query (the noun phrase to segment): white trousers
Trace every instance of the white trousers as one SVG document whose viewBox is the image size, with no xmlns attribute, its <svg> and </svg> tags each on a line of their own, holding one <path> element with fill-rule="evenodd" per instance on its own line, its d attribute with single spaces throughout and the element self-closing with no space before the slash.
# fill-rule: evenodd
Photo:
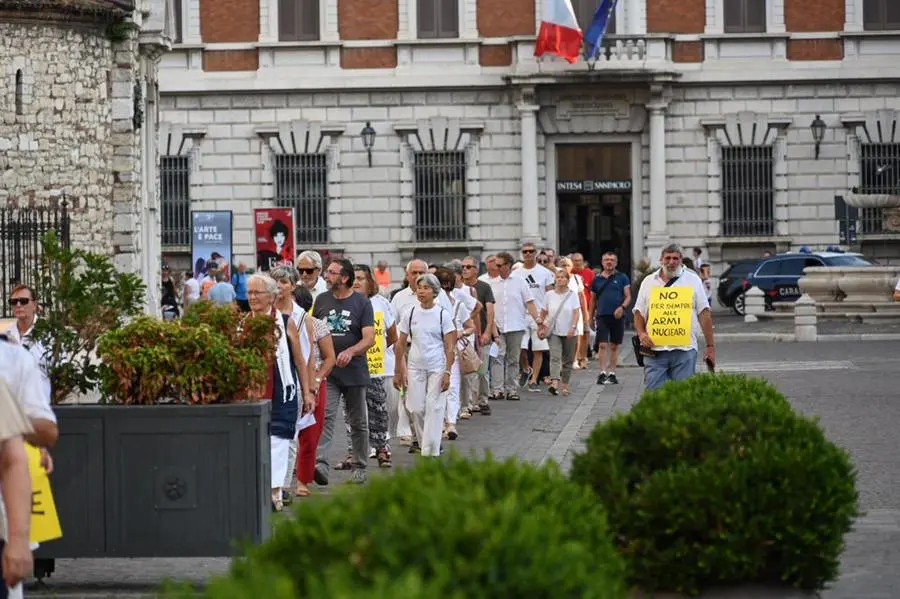
<svg viewBox="0 0 900 599">
<path fill-rule="evenodd" d="M 408 387 L 406 393 L 406 407 L 411 413 L 413 426 L 420 445 L 422 456 L 439 456 L 445 415 L 447 406 L 447 395 L 441 391 L 443 372 L 431 372 L 409 369 L 408 374 Z"/>
<path fill-rule="evenodd" d="M 399 437 L 411 437 L 412 435 L 410 420 L 404 404 L 401 400 L 399 390 L 395 389 L 392 384 L 388 387 L 389 439 L 395 439 Z"/>
<path fill-rule="evenodd" d="M 461 381 L 459 361 L 455 360 L 451 369 L 449 390 L 446 392 L 447 400 L 447 406 L 446 419 L 448 423 L 455 425 L 457 422 L 461 407 Z"/>
<path fill-rule="evenodd" d="M 291 440 L 274 436 L 270 436 L 271 458 L 271 489 L 281 488 L 287 475 Z"/>
</svg>

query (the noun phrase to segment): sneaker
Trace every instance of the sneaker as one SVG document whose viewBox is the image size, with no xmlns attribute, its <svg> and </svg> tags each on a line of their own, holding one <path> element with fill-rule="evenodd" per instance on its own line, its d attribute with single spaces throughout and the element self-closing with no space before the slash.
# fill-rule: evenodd
<svg viewBox="0 0 900 599">
<path fill-rule="evenodd" d="M 531 383 L 527 386 L 527 390 L 530 392 L 541 392 L 541 390 L 540 386 L 536 383 Z"/>
<path fill-rule="evenodd" d="M 607 375 L 604 371 L 597 377 L 596 384 L 601 385 L 602 385 L 606 384 L 607 380 Z"/>
<path fill-rule="evenodd" d="M 324 467 L 317 465 L 314 470 L 314 481 L 317 485 L 322 486 L 327 486 L 329 483 L 329 479 L 327 470 Z"/>
<path fill-rule="evenodd" d="M 460 411 L 459 418 L 465 420 L 470 419 L 471 417 L 471 413 L 469 409 L 464 409 Z"/>
<path fill-rule="evenodd" d="M 479 411 L 483 416 L 487 416 L 491 415 L 491 407 L 486 404 L 482 406 L 481 407 Z"/>
<path fill-rule="evenodd" d="M 473 406 L 469 409 L 470 413 L 480 412 L 481 410 L 481 406 L 476 405 L 474 406 Z"/>
<path fill-rule="evenodd" d="M 609 373 L 607 376 L 606 380 L 606 384 L 613 385 L 618 384 L 617 376 L 613 373 Z"/>
<path fill-rule="evenodd" d="M 416 441 L 414 441 L 410 444 L 408 452 L 410 454 L 414 454 L 421 453 L 421 449 L 419 443 Z"/>
<path fill-rule="evenodd" d="M 376 452 L 374 448 L 375 447 L 370 447 L 369 455 L 369 459 L 375 459 L 376 457 Z"/>
<path fill-rule="evenodd" d="M 532 373 L 532 369 L 528 367 L 527 371 L 521 371 L 518 381 L 518 387 L 525 387 L 530 378 Z"/>
<path fill-rule="evenodd" d="M 453 441 L 457 439 L 459 435 L 454 424 L 448 424 L 446 430 L 447 440 Z"/>
<path fill-rule="evenodd" d="M 355 468 L 351 473 L 350 482 L 356 484 L 364 484 L 367 480 L 367 474 L 365 469 L 359 468 Z"/>
</svg>

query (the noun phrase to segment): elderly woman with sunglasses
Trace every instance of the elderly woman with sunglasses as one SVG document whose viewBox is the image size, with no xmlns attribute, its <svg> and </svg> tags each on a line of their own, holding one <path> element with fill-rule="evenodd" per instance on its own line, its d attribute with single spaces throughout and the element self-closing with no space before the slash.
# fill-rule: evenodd
<svg viewBox="0 0 900 599">
<path fill-rule="evenodd" d="M 271 277 L 264 274 L 253 274 L 248 279 L 248 298 L 252 316 L 266 316 L 274 318 L 276 329 L 275 359 L 264 396 L 272 401 L 270 438 L 271 448 L 271 497 L 273 509 L 280 512 L 283 507 L 282 488 L 288 471 L 290 446 L 297 433 L 297 424 L 301 413 L 299 405 L 302 401 L 304 412 L 314 410 L 316 401 L 315 389 L 309 385 L 309 364 L 301 348 L 300 331 L 292 316 L 293 310 L 287 314 L 276 307 L 279 297 L 279 284 Z"/>
<path fill-rule="evenodd" d="M 399 318 L 398 325 L 399 338 L 395 346 L 395 373 L 393 384 L 398 390 L 405 391 L 406 407 L 412 415 L 414 429 L 419 443 L 422 456 L 439 457 L 447 403 L 446 392 L 450 389 L 452 368 L 455 361 L 456 331 L 452 316 L 436 302 L 442 287 L 434 274 L 425 274 L 416 278 L 415 293 L 418 301 L 407 308 Z M 404 358 L 410 343 L 408 361 Z"/>
</svg>

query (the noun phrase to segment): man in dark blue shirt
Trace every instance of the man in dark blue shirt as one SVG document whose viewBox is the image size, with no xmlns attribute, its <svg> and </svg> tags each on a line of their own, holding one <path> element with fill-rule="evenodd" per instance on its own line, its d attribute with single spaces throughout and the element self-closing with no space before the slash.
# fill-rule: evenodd
<svg viewBox="0 0 900 599">
<path fill-rule="evenodd" d="M 624 342 L 625 314 L 631 303 L 630 279 L 627 275 L 616 270 L 618 256 L 613 252 L 606 252 L 602 257 L 603 271 L 594 278 L 591 289 L 591 299 L 590 312 L 595 318 L 598 347 L 597 355 L 601 372 L 597 379 L 597 384 L 618 384 L 615 372 L 618 360 L 619 346 Z"/>
</svg>

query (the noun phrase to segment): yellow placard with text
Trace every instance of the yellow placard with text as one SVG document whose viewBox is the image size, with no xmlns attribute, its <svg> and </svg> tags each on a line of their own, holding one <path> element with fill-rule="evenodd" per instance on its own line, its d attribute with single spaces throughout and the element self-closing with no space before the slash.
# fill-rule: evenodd
<svg viewBox="0 0 900 599">
<path fill-rule="evenodd" d="M 385 327 L 384 312 L 375 311 L 374 314 L 374 321 L 375 343 L 367 352 L 368 364 L 370 375 L 385 375 Z"/>
<path fill-rule="evenodd" d="M 649 305 L 649 318 L 647 326 L 647 332 L 655 346 L 683 347 L 692 345 L 692 323 L 694 308 L 694 290 L 690 287 L 656 287 L 651 289 L 651 295 Z"/>
<path fill-rule="evenodd" d="M 31 543 L 41 543 L 62 537 L 62 532 L 48 475 L 41 465 L 41 459 L 40 450 L 26 443 L 32 486 L 32 511 L 30 537 Z"/>
</svg>

